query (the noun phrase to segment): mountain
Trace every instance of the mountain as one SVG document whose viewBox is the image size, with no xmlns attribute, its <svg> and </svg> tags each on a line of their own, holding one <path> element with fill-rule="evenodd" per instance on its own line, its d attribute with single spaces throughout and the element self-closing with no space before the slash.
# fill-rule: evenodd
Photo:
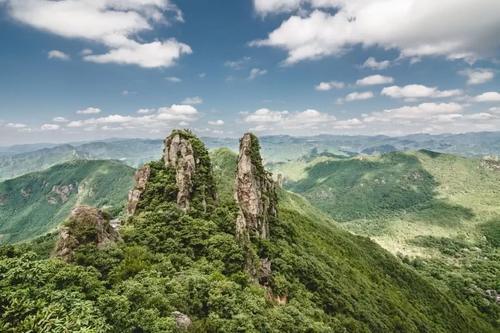
<svg viewBox="0 0 500 333">
<path fill-rule="evenodd" d="M 418 150 L 423 149 L 466 156 L 500 155 L 500 132 L 482 132 L 480 133 L 450 134 L 435 135 L 419 134 L 399 137 L 377 136 L 361 136 L 321 135 L 308 137 L 276 136 L 266 136 L 261 138 L 262 154 L 265 163 L 284 163 L 296 160 L 314 151 L 321 154 L 325 152 L 341 156 L 351 156 L 359 154 L 378 154 L 396 151 Z M 93 159 L 113 159 L 122 161 L 131 167 L 138 167 L 161 154 L 163 144 L 162 140 L 138 139 L 110 139 L 101 141 L 74 143 L 60 146 L 47 144 L 6 147 L 0 147 L 0 180 L 12 178 L 30 172 L 39 171 L 56 164 L 80 158 Z M 204 138 L 205 143 L 209 149 L 227 147 L 234 151 L 238 150 L 238 140 L 231 138 Z M 35 148 L 44 147 L 40 150 Z"/>
<path fill-rule="evenodd" d="M 133 169 L 117 161 L 98 161 L 76 160 L 54 166 L 44 171 L 29 174 L 0 183 L 0 243 L 24 241 L 41 235 L 57 227 L 61 222 L 65 220 L 74 206 L 80 204 L 87 204 L 103 208 L 113 214 L 119 213 L 122 209 L 126 199 L 128 190 L 132 185 Z"/>
<path fill-rule="evenodd" d="M 57 164 L 74 160 L 87 158 L 89 156 L 81 151 L 76 150 L 72 145 L 61 145 L 50 148 L 45 148 L 40 150 L 12 155 L 4 156 L 0 156 L 0 180 L 10 179 L 31 172 L 43 170 Z"/>
<path fill-rule="evenodd" d="M 56 247 L 58 258 L 41 259 L 40 242 L 0 248 L 0 330 L 7 332 L 28 331 L 41 326 L 47 331 L 147 332 L 493 332 L 497 329 L 479 312 L 450 293 L 442 291 L 412 268 L 367 238 L 353 235 L 341 229 L 327 216 L 298 195 L 280 189 L 263 166 L 257 138 L 249 133 L 242 138 L 238 156 L 227 150 L 213 152 L 211 159 L 203 143 L 190 132 L 174 131 L 167 141 L 164 158 L 143 166 L 136 179 L 131 216 L 121 225 L 119 237 L 113 236 L 108 215 L 88 206 L 75 211 L 61 229 Z"/>
<path fill-rule="evenodd" d="M 498 189 L 500 182 L 500 162 L 494 158 L 474 159 L 422 150 L 411 152 L 397 152 L 374 156 L 360 156 L 352 158 L 324 157 L 305 158 L 288 163 L 272 165 L 273 172 L 284 174 L 288 179 L 285 183 L 286 188 L 304 196 L 312 204 L 338 222 L 345 229 L 359 235 L 367 236 L 394 254 L 398 255 L 424 274 L 435 280 L 443 290 L 449 290 L 459 298 L 475 306 L 493 319 L 500 317 L 500 308 L 496 296 L 499 289 L 500 261 L 499 235 L 500 231 L 500 193 Z"/>
</svg>

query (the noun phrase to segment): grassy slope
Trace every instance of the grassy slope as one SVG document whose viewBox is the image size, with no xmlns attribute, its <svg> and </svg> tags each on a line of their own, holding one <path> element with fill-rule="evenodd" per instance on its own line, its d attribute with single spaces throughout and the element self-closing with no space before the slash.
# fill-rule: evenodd
<svg viewBox="0 0 500 333">
<path fill-rule="evenodd" d="M 133 179 L 133 169 L 121 163 L 114 161 L 96 161 L 78 160 L 57 165 L 47 170 L 26 175 L 0 183 L 0 242 L 15 242 L 30 239 L 50 231 L 66 218 L 72 208 L 77 204 L 87 204 L 108 209 L 111 213 L 118 213 L 122 208 L 127 195 L 127 191 L 131 188 Z M 67 186 L 72 185 L 73 189 L 65 200 L 53 192 L 53 186 Z"/>
</svg>

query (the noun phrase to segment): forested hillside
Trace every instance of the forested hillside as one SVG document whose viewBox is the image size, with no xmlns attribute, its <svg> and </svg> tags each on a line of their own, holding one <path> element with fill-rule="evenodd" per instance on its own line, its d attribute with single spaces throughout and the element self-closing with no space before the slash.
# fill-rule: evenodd
<svg viewBox="0 0 500 333">
<path fill-rule="evenodd" d="M 86 204 L 102 208 L 114 215 L 120 214 L 125 205 L 128 191 L 133 183 L 133 169 L 117 161 L 98 161 L 77 160 L 60 164 L 41 172 L 32 173 L 0 183 L 0 243 L 21 241 L 34 238 L 54 229 L 67 218 L 71 210 L 75 205 Z"/>
<path fill-rule="evenodd" d="M 450 293 L 441 291 L 409 265 L 402 264 L 398 259 L 367 238 L 353 235 L 340 229 L 326 216 L 300 197 L 278 188 L 262 165 L 257 138 L 248 134 L 242 139 L 239 157 L 226 150 L 214 152 L 212 161 L 202 142 L 189 132 L 175 131 L 169 138 L 164 159 L 144 166 L 134 189 L 138 199 L 130 217 L 121 226 L 119 239 L 112 235 L 107 214 L 83 207 L 65 223 L 57 242 L 56 258 L 45 258 L 39 242 L 5 247 L 0 250 L 0 329 L 5 332 L 29 331 L 41 327 L 50 332 L 172 332 L 185 330 L 196 332 L 495 332 L 495 327 L 482 314 Z"/>
</svg>

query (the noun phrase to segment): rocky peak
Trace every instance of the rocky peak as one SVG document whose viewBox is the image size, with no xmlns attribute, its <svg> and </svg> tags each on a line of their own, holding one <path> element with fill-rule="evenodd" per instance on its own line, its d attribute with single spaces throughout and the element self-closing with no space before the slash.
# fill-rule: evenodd
<svg viewBox="0 0 500 333">
<path fill-rule="evenodd" d="M 99 249 L 110 243 L 119 239 L 119 234 L 110 226 L 110 217 L 105 213 L 97 208 L 86 206 L 78 206 L 72 210 L 71 214 L 68 220 L 59 230 L 59 236 L 55 250 L 55 255 L 67 261 L 71 260 L 75 249 L 79 246 L 85 244 L 95 244 Z"/>
<path fill-rule="evenodd" d="M 202 205 L 206 208 L 207 202 L 215 200 L 215 185 L 213 179 L 211 166 L 208 152 L 202 142 L 189 131 L 174 130 L 165 140 L 164 157 L 165 167 L 174 169 L 177 189 L 177 203 L 180 208 L 186 211 L 189 209 L 194 196 L 197 196 L 200 200 Z"/>
<path fill-rule="evenodd" d="M 237 233 L 239 237 L 251 238 L 253 236 L 265 239 L 269 238 L 269 224 L 271 219 L 276 216 L 276 193 L 275 186 L 270 173 L 264 170 L 261 157 L 259 152 L 260 148 L 257 137 L 250 133 L 246 133 L 240 141 L 240 148 L 237 169 L 235 189 L 235 198 L 239 207 L 239 212 L 236 224 Z"/>
<path fill-rule="evenodd" d="M 134 188 L 129 192 L 128 199 L 127 211 L 129 215 L 133 215 L 135 212 L 142 195 L 146 189 L 146 185 L 150 177 L 151 173 L 151 167 L 146 164 L 138 170 L 135 174 L 135 184 Z"/>
</svg>

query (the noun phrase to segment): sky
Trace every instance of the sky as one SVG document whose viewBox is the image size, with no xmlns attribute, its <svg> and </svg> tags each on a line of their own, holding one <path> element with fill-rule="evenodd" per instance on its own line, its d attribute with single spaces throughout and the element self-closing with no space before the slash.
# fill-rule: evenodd
<svg viewBox="0 0 500 333">
<path fill-rule="evenodd" d="M 65 142 L 124 137 L 160 138 L 174 128 L 190 128 L 201 136 L 237 137 L 247 130 L 262 135 L 286 134 L 291 135 L 342 134 L 388 135 L 395 136 L 413 133 L 456 133 L 500 130 L 500 0 L 313 0 L 0 0 L 0 146 L 41 142 Z"/>
</svg>

